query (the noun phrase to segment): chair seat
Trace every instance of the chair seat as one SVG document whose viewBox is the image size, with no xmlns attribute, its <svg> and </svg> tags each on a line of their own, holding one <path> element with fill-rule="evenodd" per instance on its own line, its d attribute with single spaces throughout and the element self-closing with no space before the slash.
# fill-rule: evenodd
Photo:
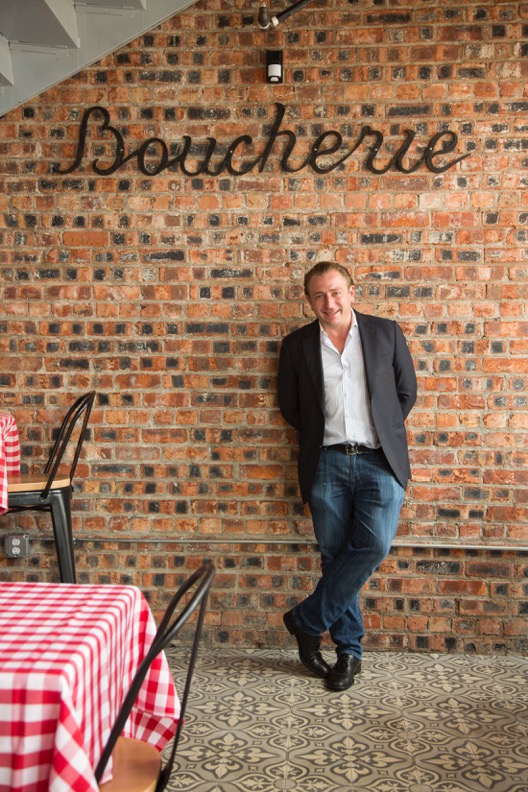
<svg viewBox="0 0 528 792">
<path fill-rule="evenodd" d="M 113 770 L 112 779 L 108 782 L 100 785 L 99 789 L 103 792 L 154 792 L 161 769 L 161 755 L 153 745 L 136 739 L 119 737 L 112 753 Z"/>
<path fill-rule="evenodd" d="M 46 487 L 48 476 L 45 474 L 40 474 L 25 474 L 9 475 L 7 483 L 8 485 L 8 493 L 27 492 L 36 492 L 42 490 Z M 66 476 L 54 478 L 51 489 L 57 489 L 70 486 L 70 478 Z"/>
</svg>

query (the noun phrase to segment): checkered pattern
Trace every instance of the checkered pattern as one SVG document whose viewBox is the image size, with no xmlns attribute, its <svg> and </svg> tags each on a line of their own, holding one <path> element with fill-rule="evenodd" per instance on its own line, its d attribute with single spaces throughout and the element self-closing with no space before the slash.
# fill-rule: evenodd
<svg viewBox="0 0 528 792">
<path fill-rule="evenodd" d="M 0 514 L 7 511 L 8 498 L 7 481 L 8 474 L 18 474 L 20 471 L 20 447 L 17 427 L 15 419 L 10 413 L 4 412 L 0 412 Z"/>
<path fill-rule="evenodd" d="M 139 590 L 131 586 L 103 586 L 32 583 L 0 583 L 0 788 L 17 792 L 83 792 L 98 789 L 93 773 L 123 698 L 138 666 L 152 642 L 156 627 L 148 604 Z M 153 665 L 145 681 L 124 733 L 151 743 L 161 750 L 173 735 L 179 713 L 179 702 L 166 659 L 162 653 Z M 110 764 L 102 781 L 110 779 Z"/>
</svg>

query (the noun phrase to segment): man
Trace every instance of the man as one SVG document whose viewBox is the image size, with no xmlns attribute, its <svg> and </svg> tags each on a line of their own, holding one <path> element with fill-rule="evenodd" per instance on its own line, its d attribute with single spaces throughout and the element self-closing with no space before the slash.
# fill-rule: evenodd
<svg viewBox="0 0 528 792">
<path fill-rule="evenodd" d="M 280 353 L 278 384 L 279 407 L 283 416 L 298 432 L 299 448 L 298 471 L 302 500 L 308 503 L 321 556 L 323 572 L 312 594 L 284 615 L 284 624 L 297 641 L 301 662 L 315 674 L 324 678 L 329 690 L 347 690 L 361 669 L 363 625 L 358 599 L 359 591 L 389 552 L 396 530 L 410 470 L 404 422 L 416 399 L 416 378 L 413 363 L 402 331 L 395 321 L 362 314 L 353 310 L 354 286 L 346 268 L 331 262 L 319 262 L 306 274 L 304 281 L 305 294 L 317 320 L 285 336 Z M 336 646 L 337 662 L 331 670 L 320 652 L 321 634 L 328 629 Z"/>
</svg>

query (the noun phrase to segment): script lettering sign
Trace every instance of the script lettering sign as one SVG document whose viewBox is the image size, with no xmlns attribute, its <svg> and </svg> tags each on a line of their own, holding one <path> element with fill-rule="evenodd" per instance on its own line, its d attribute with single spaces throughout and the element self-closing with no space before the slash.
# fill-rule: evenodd
<svg viewBox="0 0 528 792">
<path fill-rule="evenodd" d="M 206 175 L 216 177 L 226 172 L 233 176 L 245 175 L 256 169 L 262 173 L 272 153 L 275 142 L 279 139 L 286 144 L 279 155 L 281 171 L 294 174 L 308 167 L 318 174 L 326 174 L 338 168 L 365 142 L 367 146 L 366 167 L 372 174 L 384 174 L 392 168 L 404 174 L 414 173 L 423 163 L 432 173 L 442 173 L 467 157 L 468 153 L 446 161 L 446 156 L 455 151 L 459 137 L 450 129 L 433 135 L 424 150 L 415 154 L 413 162 L 410 149 L 417 133 L 411 130 L 405 130 L 405 138 L 392 158 L 379 168 L 376 163 L 385 135 L 369 126 L 362 127 L 356 139 L 349 144 L 338 131 L 333 130 L 322 133 L 314 140 L 306 157 L 294 165 L 292 161 L 298 139 L 293 131 L 281 127 L 286 108 L 283 104 L 276 103 L 276 117 L 266 137 L 264 146 L 259 154 L 244 158 L 244 151 L 253 145 L 253 137 L 243 134 L 230 143 L 225 153 L 218 152 L 219 147 L 216 138 L 208 137 L 205 152 L 191 157 L 192 138 L 185 134 L 177 147 L 175 156 L 170 156 L 169 147 L 163 139 L 156 137 L 148 138 L 137 148 L 125 155 L 125 142 L 119 130 L 111 124 L 109 112 L 104 107 L 94 106 L 85 111 L 81 123 L 75 160 L 68 168 L 55 168 L 58 174 L 70 174 L 82 166 L 85 158 L 86 142 L 90 124 L 100 115 L 99 131 L 109 135 L 114 144 L 113 160 L 104 166 L 97 158 L 90 163 L 93 171 L 100 176 L 113 174 L 127 163 L 136 160 L 138 169 L 145 175 L 154 176 L 165 170 L 179 171 L 186 176 Z M 237 168 L 234 162 L 235 155 L 241 160 Z M 404 161 L 407 156 L 409 161 L 407 166 Z"/>
</svg>

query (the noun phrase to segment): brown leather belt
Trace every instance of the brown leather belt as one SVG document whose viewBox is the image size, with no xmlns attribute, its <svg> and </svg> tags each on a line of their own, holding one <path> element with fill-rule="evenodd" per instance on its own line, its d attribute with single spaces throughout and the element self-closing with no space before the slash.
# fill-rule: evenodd
<svg viewBox="0 0 528 792">
<path fill-rule="evenodd" d="M 352 444 L 335 444 L 322 447 L 326 450 L 331 450 L 339 452 L 348 455 L 354 455 L 359 454 L 370 453 L 376 451 L 377 449 L 369 447 L 365 445 L 359 444 Z"/>
</svg>

